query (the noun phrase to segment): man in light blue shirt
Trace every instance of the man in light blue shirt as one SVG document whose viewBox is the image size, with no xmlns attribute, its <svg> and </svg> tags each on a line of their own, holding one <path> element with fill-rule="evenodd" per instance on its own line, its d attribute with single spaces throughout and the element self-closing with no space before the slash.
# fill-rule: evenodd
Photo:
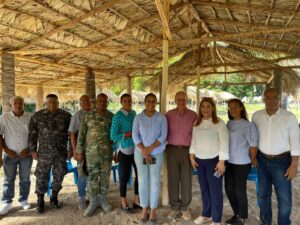
<svg viewBox="0 0 300 225">
<path fill-rule="evenodd" d="M 77 139 L 78 134 L 81 123 L 83 121 L 85 113 L 91 111 L 91 103 L 89 97 L 86 95 L 84 95 L 80 97 L 80 109 L 71 119 L 70 125 L 68 131 L 70 132 L 70 136 L 71 142 L 74 158 L 75 159 L 77 160 L 77 155 L 76 151 Z M 78 162 L 77 166 L 79 175 L 78 184 L 79 204 L 79 208 L 82 209 L 86 208 L 86 192 L 87 178 L 86 169 L 85 171 L 86 164 L 85 159 L 83 160 Z"/>
</svg>

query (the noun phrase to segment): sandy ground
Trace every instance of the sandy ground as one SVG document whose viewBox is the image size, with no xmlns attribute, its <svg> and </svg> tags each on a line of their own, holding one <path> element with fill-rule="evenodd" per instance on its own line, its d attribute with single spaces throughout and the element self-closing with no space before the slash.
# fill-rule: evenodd
<svg viewBox="0 0 300 225">
<path fill-rule="evenodd" d="M 78 209 L 77 200 L 77 188 L 73 182 L 73 174 L 68 174 L 65 178 L 62 191 L 61 190 L 59 198 L 63 203 L 63 208 L 59 209 L 51 209 L 49 206 L 49 198 L 46 196 L 46 204 L 45 213 L 41 215 L 37 214 L 35 210 L 36 200 L 36 196 L 34 193 L 35 181 L 35 177 L 32 176 L 32 186 L 29 200 L 33 207 L 31 210 L 26 211 L 22 210 L 17 201 L 18 197 L 18 184 L 16 181 L 16 196 L 14 202 L 14 208 L 9 214 L 4 217 L 0 218 L 0 224 L 3 225 L 51 225 L 65 225 L 82 224 L 97 225 L 95 224 L 116 225 L 121 224 L 132 225 L 139 224 L 138 218 L 138 212 L 128 215 L 122 212 L 119 208 L 119 196 L 118 183 L 114 184 L 111 180 L 110 190 L 108 197 L 114 209 L 111 213 L 105 214 L 102 210 L 98 209 L 92 217 L 88 218 L 83 217 L 83 210 Z M 259 209 L 256 204 L 255 182 L 248 182 L 249 216 L 248 225 L 260 225 L 258 218 L 259 214 Z M 300 167 L 299 172 L 293 183 L 293 200 L 292 223 L 294 225 L 300 225 Z M 179 218 L 172 221 L 166 218 L 170 211 L 169 207 L 165 207 L 159 206 L 158 215 L 158 223 L 165 225 L 188 225 L 195 224 L 191 221 L 184 221 Z M 193 199 L 191 205 L 192 218 L 194 219 L 200 214 L 201 210 L 200 191 L 196 175 L 194 176 L 193 187 Z M 223 221 L 231 217 L 232 211 L 227 198 L 224 193 L 224 202 Z M 277 210 L 277 205 L 274 192 L 273 194 L 273 224 L 276 224 Z M 133 200 L 133 189 L 131 186 L 128 191 L 128 199 Z M 2 184 L 0 190 L 2 193 Z"/>
</svg>

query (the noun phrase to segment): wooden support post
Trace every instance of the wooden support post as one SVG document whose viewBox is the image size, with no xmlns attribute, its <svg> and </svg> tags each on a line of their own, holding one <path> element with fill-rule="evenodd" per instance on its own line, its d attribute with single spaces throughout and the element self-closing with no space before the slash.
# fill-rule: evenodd
<svg viewBox="0 0 300 225">
<path fill-rule="evenodd" d="M 132 78 L 133 77 L 129 76 L 127 78 L 127 93 L 131 95 L 132 95 Z"/>
<path fill-rule="evenodd" d="M 200 103 L 200 76 L 199 74 L 197 78 L 196 91 L 196 112 L 198 112 Z"/>
<path fill-rule="evenodd" d="M 275 69 L 273 73 L 274 74 L 274 78 L 272 82 L 272 87 L 277 89 L 279 91 L 280 97 L 282 93 L 282 70 L 280 69 Z"/>
<path fill-rule="evenodd" d="M 161 82 L 160 104 L 160 106 L 161 113 L 166 113 L 167 109 L 167 99 L 168 79 L 168 70 L 169 64 L 168 66 L 169 54 L 169 45 L 168 36 L 167 38 L 165 34 L 164 36 L 163 45 L 163 66 Z M 163 187 L 162 200 L 162 204 L 163 206 L 167 206 L 169 202 L 168 195 L 168 184 L 167 173 L 166 156 L 164 161 L 163 168 Z M 164 12 L 167 19 L 167 24 L 169 21 L 169 2 L 168 0 L 164 0 Z"/>
<path fill-rule="evenodd" d="M 86 79 L 86 95 L 88 95 L 92 103 L 92 108 L 95 108 L 96 96 L 96 89 L 95 80 L 95 76 L 94 72 L 90 69 L 89 68 L 86 74 L 85 81 Z"/>
<path fill-rule="evenodd" d="M 287 102 L 288 98 L 287 97 L 282 91 L 282 83 L 283 73 L 282 69 L 278 68 L 279 69 L 275 69 L 273 73 L 274 77 L 273 81 L 272 82 L 272 87 L 276 88 L 279 92 L 279 94 L 281 97 L 281 108 L 287 109 L 288 104 Z"/>
<path fill-rule="evenodd" d="M 185 84 L 183 87 L 183 91 L 187 94 L 188 94 L 188 85 Z"/>
<path fill-rule="evenodd" d="M 11 54 L 6 52 L 2 52 L 2 64 L 1 62 L 2 68 L 2 111 L 3 113 L 11 111 L 11 107 L 10 102 L 11 97 L 15 96 L 15 59 L 14 55 Z"/>
<path fill-rule="evenodd" d="M 43 97 L 44 93 L 43 88 L 42 86 L 38 86 L 37 88 L 37 92 L 36 105 L 36 111 L 43 109 L 44 105 L 44 95 Z"/>
</svg>

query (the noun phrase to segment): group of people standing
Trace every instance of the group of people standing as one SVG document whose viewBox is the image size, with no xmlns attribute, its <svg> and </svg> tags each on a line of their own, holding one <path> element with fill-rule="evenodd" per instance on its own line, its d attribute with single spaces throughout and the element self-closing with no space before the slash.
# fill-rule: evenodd
<svg viewBox="0 0 300 225">
<path fill-rule="evenodd" d="M 280 108 L 280 97 L 277 89 L 267 89 L 264 93 L 265 109 L 255 112 L 250 123 L 244 104 L 238 99 L 233 99 L 228 102 L 228 125 L 217 116 L 216 104 L 212 98 L 204 97 L 200 103 L 198 114 L 187 108 L 187 96 L 185 92 L 178 92 L 175 96 L 176 108 L 169 111 L 164 115 L 156 111 L 157 97 L 151 93 L 145 96 L 145 109 L 138 115 L 132 108 L 132 99 L 128 93 L 121 96 L 121 109 L 114 115 L 107 110 L 108 98 L 105 94 L 98 94 L 96 101 L 96 109 L 91 111 L 91 103 L 88 96 L 81 96 L 80 101 L 81 110 L 72 117 L 69 113 L 58 108 L 58 99 L 56 95 L 47 95 L 46 108 L 32 115 L 24 112 L 24 100 L 19 97 L 12 98 L 12 112 L 0 116 L 1 143 L 5 153 L 3 161 L 4 177 L 2 204 L 0 215 L 11 211 L 17 165 L 20 172 L 20 204 L 25 209 L 31 208 L 27 200 L 30 186 L 30 170 L 33 158 L 38 161 L 36 172 L 36 193 L 38 197 L 37 212 L 44 212 L 44 198 L 51 168 L 53 173 L 52 192 L 49 202 L 54 209 L 62 207 L 57 198 L 66 170 L 68 131 L 70 135 L 73 157 L 78 161 L 79 183 L 78 181 L 79 208 L 85 209 L 84 216 L 91 216 L 98 207 L 102 207 L 105 212 L 109 212 L 112 208 L 107 199 L 112 160 L 118 161 L 121 171 L 120 186 L 121 210 L 126 213 L 131 213 L 133 209 L 141 209 L 140 222 L 156 224 L 160 185 L 161 170 L 165 155 L 167 161 L 169 202 L 172 210 L 167 218 L 172 219 L 180 216 L 185 220 L 192 220 L 189 208 L 192 198 L 192 175 L 196 169 L 201 190 L 202 212 L 194 221 L 195 225 L 210 222 L 214 225 L 221 224 L 223 208 L 223 175 L 225 179 L 225 189 L 234 215 L 224 223 L 235 225 L 245 225 L 248 217 L 247 186 L 247 177 L 252 167 L 257 167 L 259 181 L 258 200 L 260 208 L 260 220 L 263 225 L 272 225 L 272 209 L 271 205 L 272 185 L 274 186 L 278 202 L 278 225 L 291 225 L 290 217 L 292 205 L 291 188 L 291 180 L 297 175 L 298 158 L 300 151 L 298 122 L 293 114 Z M 127 185 L 133 167 L 135 174 L 133 207 L 130 207 L 127 198 Z M 89 204 L 86 209 L 86 195 L 88 195 Z"/>
</svg>

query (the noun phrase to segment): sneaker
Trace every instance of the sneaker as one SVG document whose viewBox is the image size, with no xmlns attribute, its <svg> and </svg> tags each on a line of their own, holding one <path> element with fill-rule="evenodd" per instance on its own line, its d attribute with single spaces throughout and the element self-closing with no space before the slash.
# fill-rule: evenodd
<svg viewBox="0 0 300 225">
<path fill-rule="evenodd" d="M 181 217 L 186 221 L 191 220 L 191 214 L 189 210 L 184 211 L 180 212 L 182 213 L 182 216 Z"/>
<path fill-rule="evenodd" d="M 226 225 L 236 225 L 239 221 L 237 216 L 235 215 L 233 216 L 229 219 L 226 221 L 225 222 Z"/>
<path fill-rule="evenodd" d="M 174 219 L 178 216 L 180 212 L 178 211 L 172 210 L 168 215 L 167 217 L 169 217 L 167 218 L 173 220 Z"/>
<path fill-rule="evenodd" d="M 199 225 L 202 224 L 209 222 L 213 221 L 212 220 L 212 218 L 211 217 L 207 218 L 207 217 L 200 216 L 194 220 L 194 223 Z"/>
<path fill-rule="evenodd" d="M 32 207 L 31 206 L 28 202 L 29 201 L 25 200 L 21 202 L 19 202 L 19 204 L 23 209 L 24 210 L 28 210 Z"/>
<path fill-rule="evenodd" d="M 13 207 L 12 203 L 6 203 L 2 204 L 2 205 L 0 209 L 0 215 L 4 215 L 8 213 Z"/>
<path fill-rule="evenodd" d="M 87 206 L 86 202 L 86 198 L 84 197 L 80 197 L 78 201 L 78 208 L 81 209 L 85 209 Z"/>
</svg>

